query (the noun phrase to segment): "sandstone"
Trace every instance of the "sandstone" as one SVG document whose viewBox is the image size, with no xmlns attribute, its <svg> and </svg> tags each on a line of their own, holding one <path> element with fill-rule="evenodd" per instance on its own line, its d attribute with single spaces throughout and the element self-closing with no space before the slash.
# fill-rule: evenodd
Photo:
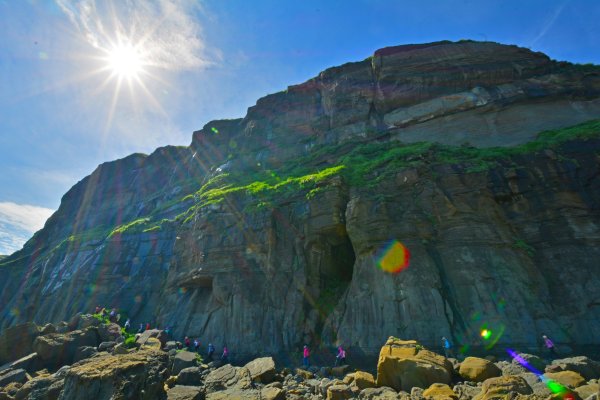
<svg viewBox="0 0 600 400">
<path fill-rule="evenodd" d="M 115 347 L 117 343 L 113 341 L 109 342 L 101 342 L 98 347 L 98 351 L 102 352 L 105 351 L 110 351 Z"/>
<path fill-rule="evenodd" d="M 201 387 L 191 386 L 175 386 L 167 391 L 167 400 L 204 400 L 204 395 L 203 391 Z"/>
<path fill-rule="evenodd" d="M 260 396 L 261 395 L 262 400 L 284 400 L 285 398 L 285 393 L 281 388 L 273 387 L 266 387 L 261 390 Z"/>
<path fill-rule="evenodd" d="M 342 400 L 351 398 L 352 394 L 349 387 L 346 385 L 341 384 L 339 385 L 334 385 L 330 386 L 327 390 L 327 400 Z"/>
<path fill-rule="evenodd" d="M 458 384 L 453 387 L 453 391 L 455 392 L 459 399 L 466 400 L 470 400 L 481 392 L 481 387 L 463 383 L 462 384 Z"/>
<path fill-rule="evenodd" d="M 355 386 L 356 386 L 360 389 L 372 388 L 376 386 L 375 378 L 374 378 L 372 374 L 366 372 L 360 371 L 358 371 L 354 373 L 354 377 L 353 381 Z"/>
<path fill-rule="evenodd" d="M 37 337 L 33 344 L 33 348 L 45 364 L 52 367 L 57 367 L 66 364 L 71 364 L 74 360 L 79 347 L 88 346 L 94 347 L 98 345 L 98 338 L 96 332 L 93 328 L 88 328 L 82 332 L 78 330 L 62 334 L 51 334 Z"/>
<path fill-rule="evenodd" d="M 23 383 L 27 382 L 27 375 L 25 370 L 21 369 L 8 369 L 10 370 L 0 371 L 0 388 L 12 383 L 19 383 L 23 384 Z"/>
<path fill-rule="evenodd" d="M 452 364 L 445 358 L 437 354 L 425 349 L 417 349 L 415 341 L 405 341 L 393 338 L 389 338 L 385 345 L 381 349 L 377 369 L 377 386 L 388 386 L 398 390 L 410 390 L 414 387 L 426 388 L 435 383 L 450 383 L 452 375 Z"/>
<path fill-rule="evenodd" d="M 121 335 L 121 328 L 118 324 L 114 323 L 107 324 L 99 324 L 97 327 L 98 335 L 101 342 L 117 342 Z"/>
<path fill-rule="evenodd" d="M 371 388 L 363 389 L 360 393 L 358 397 L 359 399 L 370 400 L 396 400 L 399 398 L 397 392 L 391 388 L 387 387 L 381 387 L 377 388 Z"/>
<path fill-rule="evenodd" d="M 41 368 L 41 361 L 37 353 L 33 353 L 26 356 L 8 363 L 4 365 L 0 366 L 0 373 L 6 370 L 13 369 L 23 369 L 30 373 L 33 373 Z"/>
<path fill-rule="evenodd" d="M 201 384 L 202 377 L 200 368 L 196 367 L 189 367 L 181 370 L 177 376 L 177 384 L 180 385 L 193 386 L 197 386 Z"/>
<path fill-rule="evenodd" d="M 137 336 L 136 343 L 139 345 L 143 345 L 151 338 L 155 338 L 159 340 L 162 346 L 166 344 L 168 340 L 168 335 L 164 331 L 155 329 L 150 329 L 152 330 L 147 330 L 142 333 L 138 338 Z"/>
<path fill-rule="evenodd" d="M 562 385 L 572 389 L 582 385 L 585 383 L 585 380 L 579 373 L 571 371 L 560 371 L 562 372 L 549 373 L 545 373 L 544 376 L 548 379 L 558 382 Z"/>
<path fill-rule="evenodd" d="M 34 323 L 25 323 L 2 330 L 0 336 L 0 365 L 19 359 L 33 352 L 33 343 L 37 336 L 39 336 L 39 328 Z"/>
<path fill-rule="evenodd" d="M 481 400 L 502 399 L 506 397 L 504 396 L 517 394 L 528 395 L 532 394 L 532 389 L 522 377 L 514 376 L 503 376 L 501 377 L 490 378 L 483 382 L 481 392 L 472 399 L 477 400 Z"/>
<path fill-rule="evenodd" d="M 584 356 L 579 356 L 577 357 L 572 357 L 563 359 L 553 360 L 551 365 L 547 366 L 546 371 L 547 372 L 573 371 L 579 373 L 584 379 L 588 380 L 600 377 L 600 363 Z"/>
<path fill-rule="evenodd" d="M 227 389 L 233 388 L 237 390 L 248 390 L 252 385 L 252 381 L 249 370 L 244 367 L 234 367 L 229 364 L 227 364 L 209 373 L 205 380 L 206 394 L 214 392 L 223 391 Z"/>
<path fill-rule="evenodd" d="M 261 392 L 257 390 L 244 390 L 235 388 L 231 388 L 226 390 L 217 392 L 207 393 L 206 398 L 208 400 L 227 400 L 231 399 L 244 400 L 261 400 Z"/>
<path fill-rule="evenodd" d="M 275 363 L 272 357 L 264 357 L 253 360 L 244 366 L 249 370 L 252 380 L 266 384 L 272 382 L 276 372 L 275 367 Z"/>
<path fill-rule="evenodd" d="M 3 400 L 10 400 L 14 399 L 15 396 L 18 391 L 22 386 L 22 384 L 18 383 L 11 383 L 3 387 L 0 387 L 0 399 Z"/>
<path fill-rule="evenodd" d="M 430 387 L 423 391 L 423 397 L 428 400 L 458 400 L 458 397 L 451 387 L 445 384 L 435 383 L 430 386 Z"/>
<path fill-rule="evenodd" d="M 350 368 L 348 365 L 343 365 L 339 366 L 331 368 L 331 375 L 335 376 L 336 377 L 342 377 L 346 375 Z"/>
<path fill-rule="evenodd" d="M 314 374 L 312 372 L 299 368 L 298 367 L 295 371 L 296 375 L 301 377 L 303 379 L 310 379 L 314 378 Z"/>
<path fill-rule="evenodd" d="M 489 378 L 496 377 L 502 375 L 502 371 L 490 361 L 485 359 L 474 357 L 468 357 L 460 363 L 459 374 L 462 378 L 469 381 L 482 382 Z"/>
<path fill-rule="evenodd" d="M 543 372 L 546 365 L 546 362 L 541 358 L 535 355 L 524 353 L 518 353 L 519 357 L 523 359 L 529 366 L 540 372 Z M 512 363 L 513 365 L 522 366 L 518 360 L 513 358 Z"/>
<path fill-rule="evenodd" d="M 600 395 L 600 385 L 597 383 L 593 384 L 587 384 L 577 387 L 574 391 L 578 394 L 581 399 L 586 399 L 591 396 L 594 395 Z"/>
<path fill-rule="evenodd" d="M 171 375 L 175 375 L 179 374 L 179 372 L 185 368 L 193 367 L 197 365 L 197 360 L 196 353 L 191 352 L 187 351 L 181 351 L 176 354 L 173 360 L 173 364 L 171 370 Z"/>
</svg>

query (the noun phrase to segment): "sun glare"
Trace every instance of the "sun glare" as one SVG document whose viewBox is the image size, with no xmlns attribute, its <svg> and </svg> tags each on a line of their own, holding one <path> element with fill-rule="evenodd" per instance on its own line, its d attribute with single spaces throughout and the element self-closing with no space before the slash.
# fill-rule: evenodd
<svg viewBox="0 0 600 400">
<path fill-rule="evenodd" d="M 135 47 L 130 44 L 119 44 L 112 49 L 108 54 L 107 60 L 108 62 L 108 66 L 112 73 L 120 78 L 137 78 L 143 69 L 143 58 L 139 51 Z"/>
</svg>

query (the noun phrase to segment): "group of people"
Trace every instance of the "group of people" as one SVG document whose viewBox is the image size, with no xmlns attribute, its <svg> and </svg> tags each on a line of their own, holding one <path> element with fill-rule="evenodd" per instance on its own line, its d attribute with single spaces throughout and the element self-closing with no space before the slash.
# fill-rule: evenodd
<svg viewBox="0 0 600 400">
<path fill-rule="evenodd" d="M 193 351 L 199 354 L 200 352 L 200 343 L 199 339 L 194 339 L 193 341 L 186 335 L 184 339 L 184 344 L 188 351 Z M 207 349 L 207 362 L 213 361 L 215 350 L 215 346 L 211 343 L 209 343 Z M 229 354 L 228 349 L 226 345 L 223 345 L 223 351 L 221 357 L 221 361 L 228 362 Z"/>
<path fill-rule="evenodd" d="M 338 350 L 334 366 L 343 365 L 346 363 L 346 352 L 341 345 L 339 345 L 337 350 Z M 303 352 L 303 366 L 307 368 L 309 365 L 310 350 L 308 346 L 309 345 L 304 345 Z"/>
<path fill-rule="evenodd" d="M 446 358 L 455 357 L 452 344 L 446 337 L 442 337 L 442 344 Z M 543 344 L 546 349 L 551 357 L 556 356 L 555 346 L 551 339 L 546 336 L 547 335 L 542 335 Z"/>
</svg>

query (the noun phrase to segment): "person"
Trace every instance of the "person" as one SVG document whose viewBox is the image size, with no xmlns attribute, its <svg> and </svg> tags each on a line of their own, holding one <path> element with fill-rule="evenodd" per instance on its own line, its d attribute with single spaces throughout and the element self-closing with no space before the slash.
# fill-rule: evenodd
<svg viewBox="0 0 600 400">
<path fill-rule="evenodd" d="M 199 339 L 194 339 L 194 351 L 197 352 L 199 351 L 199 348 L 200 344 L 198 340 Z"/>
<path fill-rule="evenodd" d="M 145 324 L 147 325 L 146 326 L 145 330 L 150 330 L 151 328 L 151 326 L 149 322 Z"/>
<path fill-rule="evenodd" d="M 144 329 L 143 325 L 144 324 L 140 323 L 139 328 L 137 333 L 141 333 L 139 334 L 143 333 Z"/>
<path fill-rule="evenodd" d="M 100 305 L 96 306 L 95 310 L 95 314 L 100 314 L 101 310 L 102 310 L 100 306 L 98 306 Z"/>
<path fill-rule="evenodd" d="M 228 361 L 228 350 L 226 345 L 225 344 L 223 348 L 223 352 L 221 358 L 221 360 L 224 362 L 222 363 L 227 363 Z"/>
<path fill-rule="evenodd" d="M 451 343 L 446 337 L 442 337 L 442 342 L 446 358 L 453 357 L 454 355 L 452 348 L 452 344 Z"/>
<path fill-rule="evenodd" d="M 116 309 L 114 308 L 110 311 L 109 315 L 109 319 L 111 322 L 115 322 L 116 316 Z"/>
<path fill-rule="evenodd" d="M 186 348 L 189 350 L 190 350 L 191 346 L 191 342 L 189 338 L 189 337 L 186 336 L 184 339 L 184 343 Z"/>
<path fill-rule="evenodd" d="M 338 348 L 338 352 L 336 356 L 335 366 L 342 365 L 344 365 L 346 360 L 346 351 L 342 348 L 341 344 Z"/>
<path fill-rule="evenodd" d="M 556 356 L 556 353 L 554 344 L 546 335 L 542 335 L 543 341 L 544 339 L 544 344 L 551 356 Z"/>
<path fill-rule="evenodd" d="M 209 343 L 208 348 L 208 353 L 207 357 L 209 361 L 212 361 L 212 358 L 215 351 L 215 348 L 212 343 Z"/>
<path fill-rule="evenodd" d="M 304 345 L 303 352 L 303 363 L 304 367 L 309 367 L 309 359 L 310 353 L 309 349 L 307 345 Z"/>
<path fill-rule="evenodd" d="M 125 323 L 124 326 L 125 331 L 127 332 L 131 327 L 131 323 L 129 318 L 128 318 Z"/>
</svg>

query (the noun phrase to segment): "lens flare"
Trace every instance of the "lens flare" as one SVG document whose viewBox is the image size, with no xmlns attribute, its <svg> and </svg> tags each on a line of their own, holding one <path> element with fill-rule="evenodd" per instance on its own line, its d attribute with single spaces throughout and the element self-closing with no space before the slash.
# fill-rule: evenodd
<svg viewBox="0 0 600 400">
<path fill-rule="evenodd" d="M 219 130 L 217 128 L 213 127 L 212 126 L 211 130 L 213 133 L 218 134 L 219 134 Z"/>
<path fill-rule="evenodd" d="M 376 256 L 378 266 L 385 272 L 396 274 L 407 268 L 410 260 L 410 252 L 403 244 L 396 240 L 393 240 L 378 252 Z"/>
<path fill-rule="evenodd" d="M 483 329 L 480 334 L 482 338 L 486 339 L 487 340 L 491 337 L 492 333 L 491 330 L 485 329 Z"/>
</svg>

